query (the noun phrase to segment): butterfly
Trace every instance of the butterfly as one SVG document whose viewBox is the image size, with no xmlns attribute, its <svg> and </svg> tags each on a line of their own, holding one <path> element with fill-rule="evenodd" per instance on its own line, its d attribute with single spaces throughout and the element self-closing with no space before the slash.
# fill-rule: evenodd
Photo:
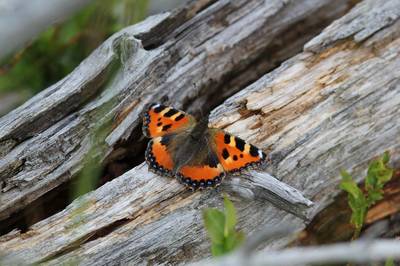
<svg viewBox="0 0 400 266">
<path fill-rule="evenodd" d="M 239 172 L 249 167 L 258 165 L 266 161 L 266 155 L 263 151 L 239 138 L 216 128 L 208 128 L 208 118 L 202 119 L 198 121 L 191 115 L 171 107 L 159 104 L 151 104 L 144 113 L 143 118 L 143 132 L 146 137 L 151 138 L 148 144 L 145 154 L 145 158 L 150 170 L 158 174 L 165 176 L 174 176 L 181 182 L 193 190 L 218 186 L 223 179 L 227 174 Z"/>
</svg>

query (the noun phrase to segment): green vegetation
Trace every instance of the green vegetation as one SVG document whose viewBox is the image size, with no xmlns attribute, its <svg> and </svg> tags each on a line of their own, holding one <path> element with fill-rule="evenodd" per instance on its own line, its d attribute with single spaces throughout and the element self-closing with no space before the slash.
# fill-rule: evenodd
<svg viewBox="0 0 400 266">
<path fill-rule="evenodd" d="M 390 258 L 386 260 L 385 265 L 386 266 L 395 266 L 394 261 L 392 258 Z"/>
<path fill-rule="evenodd" d="M 29 46 L 23 50 L 12 56 L 0 64 L 0 93 L 13 91 L 17 90 L 29 95 L 36 93 L 61 79 L 70 72 L 92 51 L 109 36 L 125 26 L 136 23 L 144 18 L 147 14 L 148 4 L 148 0 L 97 0 L 70 19 L 62 24 L 51 27 L 43 33 Z"/>
<path fill-rule="evenodd" d="M 236 225 L 237 221 L 235 208 L 232 202 L 224 195 L 224 200 L 225 212 L 221 212 L 220 210 L 212 208 L 206 209 L 203 212 L 203 217 L 204 223 L 211 241 L 211 251 L 213 256 L 218 256 L 223 255 L 232 251 L 242 244 L 245 238 L 243 233 L 235 230 Z"/>
<path fill-rule="evenodd" d="M 385 152 L 382 156 L 370 163 L 365 181 L 364 190 L 360 189 L 349 173 L 343 170 L 341 173 L 342 177 L 342 180 L 340 184 L 341 189 L 342 189 L 348 193 L 348 203 L 352 211 L 351 222 L 355 229 L 353 239 L 358 238 L 362 229 L 368 209 L 378 201 L 383 198 L 383 187 L 391 178 L 393 174 L 393 169 L 389 168 L 387 165 L 390 159 L 389 153 Z"/>
</svg>

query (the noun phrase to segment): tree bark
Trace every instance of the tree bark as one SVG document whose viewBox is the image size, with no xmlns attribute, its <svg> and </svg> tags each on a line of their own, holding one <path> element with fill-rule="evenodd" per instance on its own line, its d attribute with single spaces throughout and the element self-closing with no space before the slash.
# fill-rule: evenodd
<svg viewBox="0 0 400 266">
<path fill-rule="evenodd" d="M 390 150 L 394 166 L 399 167 L 400 149 L 400 20 L 400 1 L 364 0 L 306 44 L 303 52 L 287 60 L 278 68 L 260 77 L 282 60 L 293 55 L 322 25 L 343 13 L 349 3 L 345 1 L 242 1 L 192 2 L 185 8 L 153 17 L 114 35 L 100 47 L 73 72 L 63 80 L 39 94 L 22 106 L 0 120 L 0 138 L 1 154 L 0 169 L 3 191 L 0 195 L 0 219 L 4 219 L 74 176 L 82 169 L 82 160 L 93 145 L 86 131 L 112 120 L 111 130 L 105 134 L 105 148 L 101 150 L 106 155 L 130 139 L 139 139 L 140 114 L 147 103 L 160 100 L 190 111 L 196 111 L 201 105 L 208 109 L 216 106 L 211 115 L 211 124 L 244 138 L 269 152 L 272 162 L 265 170 L 284 182 L 298 189 L 316 203 L 302 220 L 265 202 L 264 190 L 257 185 L 257 172 L 251 172 L 244 178 L 229 178 L 220 189 L 230 191 L 234 185 L 242 195 L 248 192 L 254 200 L 235 200 L 240 226 L 248 235 L 257 234 L 262 228 L 287 222 L 302 230 L 312 218 L 327 206 L 337 194 L 340 169 L 348 169 L 360 181 L 369 160 L 386 150 Z M 220 190 L 213 190 L 193 193 L 185 191 L 177 182 L 149 173 L 144 163 L 71 203 L 66 209 L 34 225 L 25 233 L 14 231 L 0 238 L 0 250 L 5 251 L 3 261 L 45 262 L 51 264 L 78 262 L 85 265 L 126 263 L 139 264 L 182 263 L 209 257 L 209 246 L 201 219 L 201 209 L 221 205 Z M 292 237 L 285 237 L 266 244 L 265 249 L 287 245 Z M 111 80 L 106 73 L 114 69 L 113 65 L 120 63 Z M 237 91 L 222 104 L 218 104 Z"/>
</svg>

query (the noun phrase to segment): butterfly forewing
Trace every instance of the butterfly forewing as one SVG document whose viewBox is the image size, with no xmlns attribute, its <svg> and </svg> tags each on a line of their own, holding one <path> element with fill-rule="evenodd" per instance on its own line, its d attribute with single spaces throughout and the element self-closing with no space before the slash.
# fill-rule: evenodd
<svg viewBox="0 0 400 266">
<path fill-rule="evenodd" d="M 180 111 L 174 108 L 159 104 L 152 104 L 144 114 L 143 119 L 143 132 L 145 136 L 152 138 L 162 136 L 173 133 L 179 132 L 187 129 L 193 126 L 195 122 L 194 117 L 182 111 Z"/>
<path fill-rule="evenodd" d="M 253 166 L 261 163 L 265 161 L 266 157 L 265 153 L 253 145 L 245 142 L 245 141 L 237 137 L 218 129 L 213 129 L 214 133 L 215 147 L 218 158 L 225 171 L 229 173 L 239 172 L 250 166 Z"/>
</svg>

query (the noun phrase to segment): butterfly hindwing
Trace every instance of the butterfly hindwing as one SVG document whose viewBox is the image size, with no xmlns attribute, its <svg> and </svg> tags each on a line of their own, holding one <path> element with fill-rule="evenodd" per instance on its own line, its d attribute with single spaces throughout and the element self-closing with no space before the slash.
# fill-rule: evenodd
<svg viewBox="0 0 400 266">
<path fill-rule="evenodd" d="M 148 164 L 150 169 L 159 174 L 166 176 L 172 176 L 173 172 L 174 164 L 171 156 L 167 149 L 168 137 L 157 137 L 149 141 L 146 151 L 145 156 L 146 161 Z"/>
<path fill-rule="evenodd" d="M 222 166 L 219 162 L 217 155 L 212 151 L 208 145 L 203 145 L 198 153 L 198 157 L 194 158 L 186 164 L 179 168 L 176 176 L 180 182 L 181 182 L 193 189 L 212 187 L 218 186 L 222 180 L 225 176 L 224 170 Z"/>
<path fill-rule="evenodd" d="M 166 135 L 167 134 L 174 133 L 190 128 L 195 122 L 194 117 L 184 112 L 171 107 L 159 104 L 152 104 L 144 114 L 143 119 L 143 132 L 145 136 L 152 138 Z"/>
<path fill-rule="evenodd" d="M 210 148 L 205 137 L 199 142 L 191 140 L 188 133 L 184 132 L 180 134 L 170 134 L 154 138 L 150 141 L 147 148 L 145 157 L 150 169 L 159 174 L 165 176 L 174 176 L 182 183 L 193 189 L 202 188 L 213 187 L 217 186 L 221 182 L 225 175 L 222 165 L 219 162 L 217 155 Z M 188 147 L 179 151 L 175 150 L 182 147 Z"/>
<path fill-rule="evenodd" d="M 221 164 L 226 172 L 231 173 L 239 172 L 244 169 L 251 166 L 257 165 L 261 163 L 266 160 L 266 154 L 252 144 L 247 143 L 243 140 L 235 136 L 229 134 L 221 130 L 215 129 L 213 136 L 215 143 L 215 149 L 219 160 Z"/>
</svg>

